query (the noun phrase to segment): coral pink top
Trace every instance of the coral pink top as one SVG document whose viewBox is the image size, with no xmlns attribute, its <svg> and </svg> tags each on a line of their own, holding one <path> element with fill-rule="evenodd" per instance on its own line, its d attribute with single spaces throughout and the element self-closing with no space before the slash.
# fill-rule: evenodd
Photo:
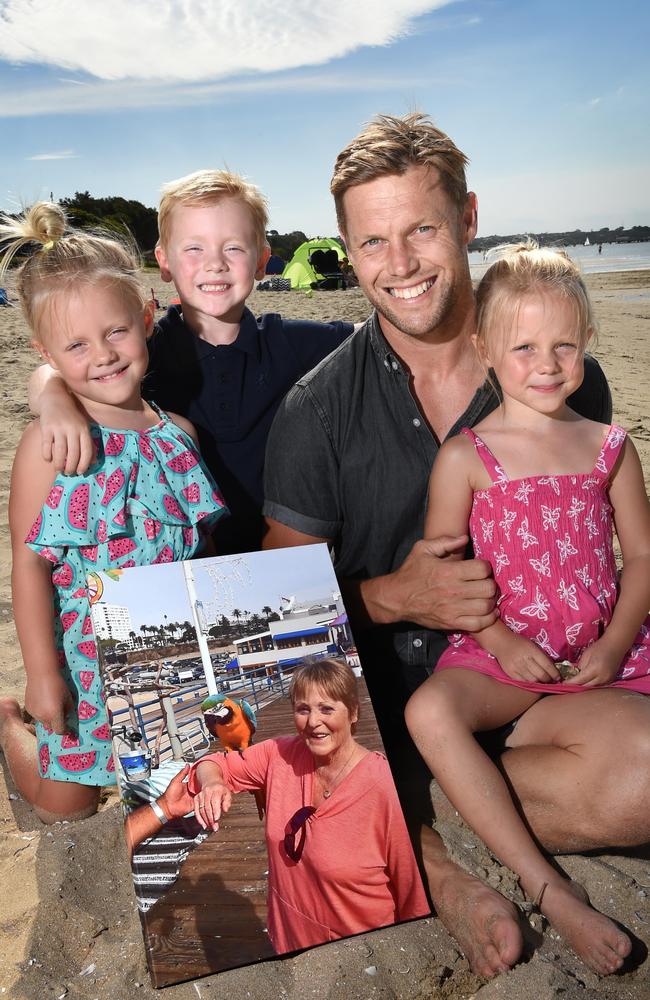
<svg viewBox="0 0 650 1000">
<path fill-rule="evenodd" d="M 501 619 L 511 630 L 537 643 L 553 661 L 566 660 L 576 664 L 585 648 L 601 636 L 611 619 L 618 592 L 617 574 L 612 539 L 612 509 L 608 500 L 608 484 L 625 439 L 626 432 L 612 424 L 590 474 L 530 477 L 510 481 L 489 448 L 473 431 L 464 428 L 493 481 L 491 488 L 475 492 L 469 526 L 476 557 L 490 561 L 499 592 L 498 606 Z M 541 693 L 573 693 L 586 689 L 580 684 L 521 682 L 506 675 L 497 660 L 468 635 L 454 633 L 436 668 L 463 667 L 485 673 L 503 682 Z M 624 658 L 614 681 L 609 685 L 650 694 L 650 616 L 643 622 L 633 645 Z"/>
<path fill-rule="evenodd" d="M 313 802 L 314 758 L 299 736 L 270 739 L 238 753 L 208 755 L 201 760 L 214 760 L 222 769 L 227 786 L 235 792 L 265 788 L 267 805 L 265 832 L 269 859 L 268 934 L 277 954 L 302 949 L 349 935 L 430 914 L 389 767 L 383 754 L 368 752 L 307 821 L 303 854 L 297 863 L 286 857 L 283 845 L 285 826 L 298 809 Z M 198 791 L 194 765 L 190 776 L 189 791 Z"/>
</svg>

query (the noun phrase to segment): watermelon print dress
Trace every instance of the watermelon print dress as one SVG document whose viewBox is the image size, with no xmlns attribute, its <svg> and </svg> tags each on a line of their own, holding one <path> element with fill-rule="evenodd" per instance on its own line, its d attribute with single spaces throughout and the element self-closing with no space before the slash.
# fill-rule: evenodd
<svg viewBox="0 0 650 1000">
<path fill-rule="evenodd" d="M 608 500 L 608 482 L 625 440 L 626 432 L 612 424 L 590 474 L 548 476 L 509 480 L 488 447 L 472 430 L 464 428 L 493 481 L 490 488 L 475 492 L 469 525 L 475 556 L 490 561 L 499 592 L 498 606 L 501 620 L 514 632 L 537 643 L 553 661 L 567 660 L 576 664 L 585 648 L 601 636 L 611 619 L 618 592 L 617 574 L 613 545 L 613 512 Z M 496 658 L 481 648 L 469 634 L 450 634 L 450 645 L 439 660 L 435 670 L 458 667 L 476 670 L 509 684 L 545 694 L 565 694 L 594 689 L 577 684 L 525 682 L 510 678 L 501 668 Z M 608 686 L 650 694 L 650 616 L 646 617 L 614 680 Z"/>
<path fill-rule="evenodd" d="M 116 569 L 189 559 L 199 548 L 203 532 L 226 511 L 225 504 L 188 435 L 162 413 L 157 424 L 145 431 L 114 430 L 91 424 L 96 458 L 86 475 L 71 477 L 58 475 L 25 543 L 52 563 L 56 640 L 60 664 L 77 711 L 67 722 L 73 734 L 58 736 L 36 722 L 40 776 L 95 786 L 115 784 L 109 727 L 102 691 L 87 590 L 87 572 Z"/>
</svg>

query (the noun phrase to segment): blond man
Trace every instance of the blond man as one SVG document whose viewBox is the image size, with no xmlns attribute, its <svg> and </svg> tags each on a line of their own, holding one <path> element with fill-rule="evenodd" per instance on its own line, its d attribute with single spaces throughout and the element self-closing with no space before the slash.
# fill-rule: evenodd
<svg viewBox="0 0 650 1000">
<path fill-rule="evenodd" d="M 428 479 L 440 445 L 446 438 L 483 419 L 498 403 L 471 343 L 476 323 L 467 249 L 477 230 L 477 197 L 465 187 L 465 155 L 425 115 L 415 113 L 403 117 L 379 116 L 337 157 L 332 184 L 340 230 L 360 285 L 376 310 L 360 330 L 293 388 L 280 408 L 269 437 L 265 481 L 268 547 L 326 541 L 333 545 L 336 568 L 355 618 L 355 633 L 384 739 L 414 825 L 425 816 L 429 801 L 426 774 L 418 792 L 417 763 L 408 754 L 407 736 L 399 724 L 405 696 L 428 676 L 445 646 L 448 630 L 478 631 L 495 621 L 495 589 L 488 564 L 480 560 L 445 561 L 445 554 L 466 546 L 467 537 L 422 540 Z M 555 699 L 542 699 L 521 717 L 512 732 L 499 734 L 502 765 L 531 830 L 542 845 L 556 853 L 643 844 L 650 839 L 650 776 L 647 765 L 650 701 L 633 699 L 611 712 L 607 690 L 572 695 L 571 713 Z M 448 857 L 436 834 L 424 825 L 421 844 L 432 897 L 441 918 L 460 943 L 474 971 L 489 977 L 512 966 L 521 952 L 522 938 L 513 904 L 457 867 Z M 575 410 L 602 423 L 611 420 L 611 401 L 605 377 L 592 357 L 586 362 L 584 383 L 571 399 Z M 624 758 L 633 781 L 621 781 L 617 763 Z M 282 460 L 282 441 L 292 440 L 290 460 Z"/>
</svg>

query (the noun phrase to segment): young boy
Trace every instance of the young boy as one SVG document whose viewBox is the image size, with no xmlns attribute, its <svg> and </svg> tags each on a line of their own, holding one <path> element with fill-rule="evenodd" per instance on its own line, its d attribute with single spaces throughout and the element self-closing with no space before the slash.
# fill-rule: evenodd
<svg viewBox="0 0 650 1000">
<path fill-rule="evenodd" d="M 261 507 L 263 499 L 262 477 L 266 440 L 275 412 L 289 388 L 352 333 L 354 325 L 341 322 L 325 324 L 282 319 L 278 314 L 266 314 L 257 319 L 244 304 L 257 279 L 262 277 L 270 251 L 265 239 L 268 220 L 266 200 L 255 186 L 227 171 L 203 170 L 164 185 L 159 210 L 159 242 L 155 250 L 163 281 L 175 283 L 180 301 L 159 322 L 150 343 L 150 364 L 144 387 L 145 397 L 191 420 L 198 432 L 202 455 L 223 492 L 232 516 L 220 519 L 215 536 L 217 553 L 248 551 L 260 548 L 262 529 Z M 30 406 L 41 415 L 45 450 L 53 449 L 56 465 L 68 472 L 86 470 L 90 455 L 88 430 L 84 420 L 55 374 L 45 367 L 35 376 L 30 393 Z"/>
</svg>

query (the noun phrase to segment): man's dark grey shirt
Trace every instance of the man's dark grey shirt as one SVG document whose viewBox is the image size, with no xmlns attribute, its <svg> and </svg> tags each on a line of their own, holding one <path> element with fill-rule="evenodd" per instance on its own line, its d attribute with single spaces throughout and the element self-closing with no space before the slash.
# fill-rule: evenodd
<svg viewBox="0 0 650 1000">
<path fill-rule="evenodd" d="M 351 337 L 295 384 L 288 394 L 274 419 L 266 450 L 264 514 L 296 530 L 334 541 L 335 569 L 339 578 L 369 579 L 398 569 L 423 532 L 429 476 L 440 444 L 426 423 L 410 390 L 409 374 L 388 346 L 375 314 Z M 446 644 L 445 634 L 403 623 L 370 629 L 362 645 L 371 641 L 374 650 L 367 648 L 366 657 L 386 656 L 387 645 L 397 653 L 408 688 L 412 690 L 430 673 Z M 596 360 L 586 357 L 584 383 L 568 402 L 580 414 L 603 423 L 611 421 L 611 397 L 605 377 Z M 499 403 L 494 391 L 486 380 L 450 430 L 450 437 L 482 420 Z"/>
</svg>

